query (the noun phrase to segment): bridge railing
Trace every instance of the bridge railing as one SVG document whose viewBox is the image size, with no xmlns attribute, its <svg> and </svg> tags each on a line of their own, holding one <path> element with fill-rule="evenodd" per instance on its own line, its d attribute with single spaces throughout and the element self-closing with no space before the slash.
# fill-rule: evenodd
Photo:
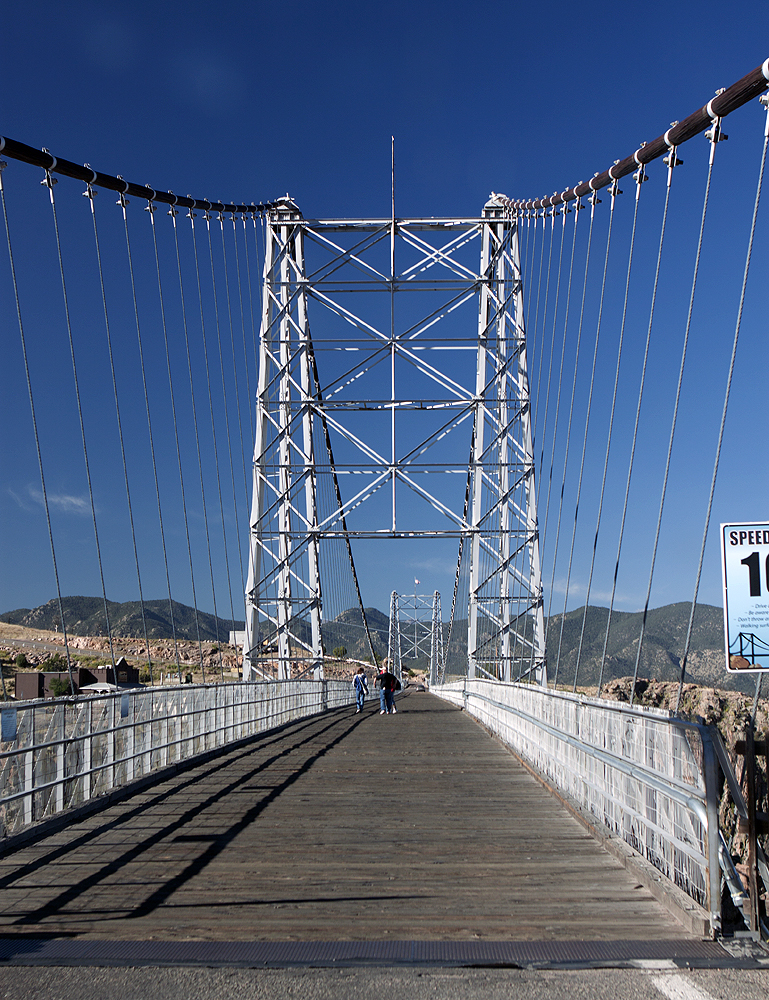
<svg viewBox="0 0 769 1000">
<path fill-rule="evenodd" d="M 7 838 L 31 826 L 162 769 L 295 720 L 354 702 L 352 687 L 347 681 L 288 680 L 272 682 L 189 685 L 126 691 L 104 696 L 54 699 L 22 703 L 1 710 L 2 726 L 0 745 L 0 838 Z"/>
<path fill-rule="evenodd" d="M 464 708 L 515 750 L 558 790 L 565 794 L 588 820 L 619 837 L 709 912 L 712 931 L 720 927 L 720 889 L 717 758 L 707 727 L 671 717 L 668 712 L 549 691 L 535 686 L 471 679 L 433 687 L 433 693 Z"/>
</svg>

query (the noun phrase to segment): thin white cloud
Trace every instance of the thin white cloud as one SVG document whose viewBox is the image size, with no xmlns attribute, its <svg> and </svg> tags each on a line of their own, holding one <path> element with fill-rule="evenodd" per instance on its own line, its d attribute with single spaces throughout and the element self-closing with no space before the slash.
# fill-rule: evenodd
<svg viewBox="0 0 769 1000">
<path fill-rule="evenodd" d="M 54 508 L 63 512 L 78 515 L 88 515 L 90 511 L 90 504 L 87 497 L 81 497 L 60 493 L 47 493 L 47 497 L 49 508 Z M 42 490 L 33 486 L 29 485 L 21 495 L 9 487 L 7 491 L 22 510 L 31 510 L 38 506 L 44 506 L 44 500 Z"/>
</svg>

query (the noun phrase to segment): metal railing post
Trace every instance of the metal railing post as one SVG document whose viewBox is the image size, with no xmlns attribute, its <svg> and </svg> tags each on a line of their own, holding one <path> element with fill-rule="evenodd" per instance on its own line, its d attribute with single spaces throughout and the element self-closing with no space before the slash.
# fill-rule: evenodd
<svg viewBox="0 0 769 1000">
<path fill-rule="evenodd" d="M 89 700 L 86 707 L 85 718 L 86 716 L 86 729 L 83 741 L 83 765 L 82 790 L 83 802 L 87 801 L 91 798 L 92 786 L 92 762 L 93 740 L 92 717 L 92 702 Z"/>
<path fill-rule="evenodd" d="M 700 730 L 703 748 L 703 765 L 706 795 L 709 910 L 711 925 L 711 936 L 715 937 L 721 932 L 721 873 L 719 857 L 719 813 L 718 762 L 710 731 L 703 726 Z"/>
<path fill-rule="evenodd" d="M 23 785 L 25 794 L 23 801 L 23 812 L 24 826 L 29 825 L 33 822 L 34 816 L 34 752 L 30 750 L 24 753 L 23 758 Z M 31 731 L 34 735 L 34 723 Z"/>
</svg>

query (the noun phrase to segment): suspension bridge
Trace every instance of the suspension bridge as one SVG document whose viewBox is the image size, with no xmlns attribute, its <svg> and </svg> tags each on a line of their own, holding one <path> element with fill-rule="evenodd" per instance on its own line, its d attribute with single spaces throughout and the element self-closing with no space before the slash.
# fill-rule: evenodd
<svg viewBox="0 0 769 1000">
<path fill-rule="evenodd" d="M 645 628 L 661 579 L 691 573 L 691 609 L 677 655 L 679 698 L 685 683 L 713 516 L 735 487 L 760 495 L 762 468 L 745 480 L 745 451 L 756 447 L 757 365 L 765 350 L 765 290 L 750 264 L 768 244 L 761 194 L 769 131 L 769 60 L 606 170 L 546 198 L 516 199 L 493 192 L 475 218 L 400 218 L 394 196 L 389 218 L 314 219 L 290 195 L 256 203 L 226 203 L 154 190 L 0 136 L 4 258 L 0 295 L 9 366 L 26 388 L 30 424 L 13 449 L 24 476 L 34 464 L 37 483 L 18 495 L 19 523 L 5 526 L 15 552 L 27 532 L 45 540 L 71 690 L 76 652 L 63 601 L 74 566 L 92 561 L 112 663 L 117 660 L 109 594 L 135 591 L 147 670 L 157 680 L 147 590 L 163 581 L 178 684 L 3 706 L 0 762 L 7 934 L 207 941 L 422 941 L 535 941 L 583 938 L 602 943 L 673 941 L 681 956 L 707 947 L 684 933 L 718 937 L 728 905 L 760 936 L 758 890 L 744 887 L 719 824 L 719 794 L 725 780 L 740 816 L 749 809 L 716 730 L 672 713 L 602 700 L 613 621 L 625 591 L 643 589 L 631 698 L 645 666 Z M 388 664 L 405 682 L 407 661 L 429 660 L 430 694 L 406 690 L 397 720 L 349 714 L 355 693 L 331 652 L 344 638 L 353 658 Z M 241 680 L 225 682 L 222 660 L 207 676 L 199 608 L 243 631 Z M 443 593 L 405 595 L 401 582 L 408 546 L 451 555 Z M 179 596 L 191 602 L 202 684 L 181 684 Z M 377 575 L 391 592 L 388 642 L 373 628 L 365 589 Z M 585 655 L 590 600 L 606 603 L 599 658 Z M 576 652 L 563 649 L 566 612 L 583 609 Z M 586 824 L 614 854 L 610 861 L 583 830 Z M 471 714 L 513 751 L 514 757 L 468 719 Z M 758 872 L 769 886 L 769 870 L 759 844 Z M 555 787 L 567 813 L 536 783 Z"/>
</svg>

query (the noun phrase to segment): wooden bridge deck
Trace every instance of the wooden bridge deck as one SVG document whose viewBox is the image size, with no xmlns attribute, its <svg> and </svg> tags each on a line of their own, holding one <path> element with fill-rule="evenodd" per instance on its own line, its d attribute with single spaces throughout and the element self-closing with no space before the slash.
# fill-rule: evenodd
<svg viewBox="0 0 769 1000">
<path fill-rule="evenodd" d="M 351 708 L 301 722 L 195 767 L 0 859 L 3 900 L 0 936 L 40 933 L 102 939 L 224 940 L 637 940 L 687 937 L 682 928 L 503 747 L 463 713 L 428 694 L 408 691 L 398 702 L 398 715 L 381 717 L 373 699 L 359 716 Z"/>
</svg>

